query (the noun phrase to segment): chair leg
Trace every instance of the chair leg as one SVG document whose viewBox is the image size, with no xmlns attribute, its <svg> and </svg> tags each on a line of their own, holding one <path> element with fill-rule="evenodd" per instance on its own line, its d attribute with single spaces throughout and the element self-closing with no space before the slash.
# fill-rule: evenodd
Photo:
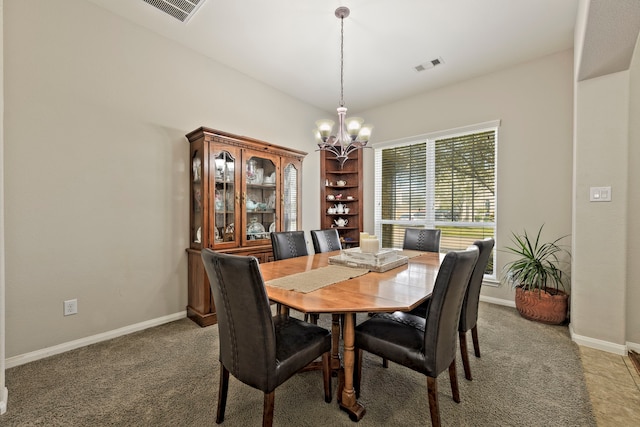
<svg viewBox="0 0 640 427">
<path fill-rule="evenodd" d="M 481 357 L 480 353 L 478 337 L 477 329 L 477 325 L 475 325 L 471 330 L 473 343 L 475 355 L 478 359 L 479 358 Z"/>
<path fill-rule="evenodd" d="M 427 376 L 427 380 L 428 394 L 429 404 L 432 426 L 435 427 L 440 427 L 441 423 L 440 418 L 438 400 L 438 394 L 437 379 L 432 377 Z"/>
<path fill-rule="evenodd" d="M 472 378 L 469 362 L 468 351 L 466 337 L 466 332 L 459 331 L 459 335 L 460 351 L 464 369 L 465 374 L 465 378 L 471 382 Z"/>
<path fill-rule="evenodd" d="M 273 423 L 274 410 L 275 390 L 269 393 L 264 392 L 264 397 L 263 420 L 263 427 L 271 427 Z"/>
<path fill-rule="evenodd" d="M 382 359 L 382 364 L 383 368 L 388 368 L 388 360 L 385 358 Z"/>
<path fill-rule="evenodd" d="M 363 354 L 363 350 L 359 349 L 356 349 L 354 373 L 355 373 L 354 378 L 354 388 L 357 399 L 360 395 L 361 383 L 362 368 Z"/>
<path fill-rule="evenodd" d="M 330 352 L 325 352 L 322 356 L 322 364 L 323 378 L 325 401 L 326 403 L 330 403 L 332 398 L 331 391 L 331 378 L 332 372 L 330 366 Z"/>
<path fill-rule="evenodd" d="M 218 406 L 217 410 L 216 423 L 218 424 L 223 423 L 224 419 L 229 381 L 229 372 L 220 362 L 220 379 L 218 397 Z"/>
<path fill-rule="evenodd" d="M 449 367 L 449 374 L 450 380 L 453 399 L 456 403 L 460 402 L 459 388 L 458 387 L 456 372 L 456 363 L 455 358 L 454 358 Z"/>
</svg>

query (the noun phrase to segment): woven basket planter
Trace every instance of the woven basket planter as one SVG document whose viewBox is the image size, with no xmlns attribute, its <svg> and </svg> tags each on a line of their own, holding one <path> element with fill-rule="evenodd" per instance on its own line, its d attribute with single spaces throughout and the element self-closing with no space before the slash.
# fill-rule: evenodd
<svg viewBox="0 0 640 427">
<path fill-rule="evenodd" d="M 561 324 L 567 319 L 568 294 L 562 291 L 551 290 L 554 294 L 536 289 L 537 290 L 527 291 L 517 286 L 515 298 L 516 307 L 522 317 L 531 320 L 549 324 Z"/>
</svg>

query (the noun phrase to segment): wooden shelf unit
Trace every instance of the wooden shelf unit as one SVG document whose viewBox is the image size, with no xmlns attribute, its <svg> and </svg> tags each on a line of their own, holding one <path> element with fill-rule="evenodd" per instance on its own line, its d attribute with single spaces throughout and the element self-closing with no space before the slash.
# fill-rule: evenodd
<svg viewBox="0 0 640 427">
<path fill-rule="evenodd" d="M 363 164 L 362 150 L 357 150 L 351 153 L 341 169 L 339 163 L 332 154 L 325 151 L 320 151 L 321 165 L 320 171 L 321 175 L 320 185 L 321 209 L 321 229 L 336 228 L 340 236 L 343 248 L 359 247 L 359 234 L 363 228 L 362 204 L 363 194 L 363 180 L 362 176 Z M 328 213 L 328 209 L 341 204 L 349 209 L 349 213 Z M 337 226 L 336 222 L 342 219 L 347 221 L 346 226 Z M 345 185 L 337 185 L 338 181 L 345 181 Z"/>
</svg>

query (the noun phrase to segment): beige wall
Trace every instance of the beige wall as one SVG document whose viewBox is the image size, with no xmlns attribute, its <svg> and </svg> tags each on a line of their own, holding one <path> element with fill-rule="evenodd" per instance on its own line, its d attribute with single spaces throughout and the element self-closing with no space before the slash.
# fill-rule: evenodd
<svg viewBox="0 0 640 427">
<path fill-rule="evenodd" d="M 573 269 L 574 293 L 572 299 L 572 329 L 575 334 L 619 345 L 625 345 L 625 296 L 626 292 L 627 190 L 629 73 L 625 71 L 580 82 L 577 86 L 576 106 L 577 110 L 576 131 L 574 239 Z M 593 186 L 612 186 L 612 201 L 599 203 L 589 202 L 589 189 Z"/>
<path fill-rule="evenodd" d="M 315 228 L 319 220 L 319 161 L 310 132 L 316 119 L 327 114 L 312 108 L 82 0 L 32 1 L 5 0 L 5 152 L 4 165 L 6 220 L 6 357 L 15 356 L 145 321 L 182 312 L 186 307 L 188 226 L 188 146 L 184 134 L 202 125 L 261 139 L 310 152 L 303 164 L 303 185 L 315 191 L 303 191 L 303 228 Z M 79 315 L 62 317 L 63 300 L 78 298 Z"/>
<path fill-rule="evenodd" d="M 572 51 L 565 51 L 545 58 L 410 98 L 385 107 L 363 112 L 362 116 L 375 125 L 375 141 L 387 141 L 494 120 L 501 120 L 498 143 L 498 176 L 497 249 L 504 248 L 512 231 L 535 230 L 545 222 L 545 236 L 553 238 L 571 233 L 572 127 L 573 103 L 572 79 L 573 67 Z M 483 296 L 513 301 L 513 290 L 504 284 L 497 288 L 483 287 Z M 366 182 L 373 182 L 373 152 L 369 151 L 365 157 Z M 367 186 L 365 190 L 366 212 L 373 212 L 373 186 Z M 374 218 L 372 214 L 364 217 L 366 231 L 372 231 Z M 497 252 L 498 271 L 507 261 L 506 254 Z"/>
<path fill-rule="evenodd" d="M 628 202 L 627 257 L 627 273 L 626 306 L 627 319 L 626 326 L 626 339 L 628 343 L 634 343 L 633 349 L 640 352 L 640 311 L 637 304 L 640 300 L 640 261 L 640 233 L 640 176 L 640 120 L 637 120 L 640 116 L 640 43 L 637 43 L 630 70 L 629 121 L 629 144 L 628 167 L 629 174 L 627 198 Z"/>
<path fill-rule="evenodd" d="M 8 396 L 8 391 L 5 385 L 5 366 L 6 362 L 5 353 L 5 275 L 5 251 L 4 238 L 5 234 L 4 223 L 4 167 L 0 167 L 0 411 L 0 415 L 6 412 Z M 4 69 L 4 23 L 3 25 L 4 0 L 0 0 L 0 166 L 4 164 Z"/>
<path fill-rule="evenodd" d="M 638 171 L 638 125 L 634 119 L 637 115 L 640 96 L 638 85 L 640 69 L 637 56 L 638 46 L 636 42 L 634 58 L 629 69 L 575 83 L 574 155 L 573 280 L 571 332 L 574 340 L 580 344 L 624 354 L 629 347 L 640 351 L 640 317 L 634 304 L 640 297 L 639 283 L 640 271 L 636 261 L 640 248 L 634 237 L 638 234 L 640 224 L 635 213 L 640 203 L 637 195 Z M 590 31 L 586 24 L 589 19 L 590 5 L 589 0 L 581 0 L 577 18 L 575 45 L 577 69 L 581 63 L 584 35 Z M 588 202 L 590 186 L 612 186 L 612 201 L 605 203 Z M 600 24 L 607 22 L 613 28 L 603 37 L 616 37 L 615 22 L 603 16 L 593 15 Z"/>
</svg>

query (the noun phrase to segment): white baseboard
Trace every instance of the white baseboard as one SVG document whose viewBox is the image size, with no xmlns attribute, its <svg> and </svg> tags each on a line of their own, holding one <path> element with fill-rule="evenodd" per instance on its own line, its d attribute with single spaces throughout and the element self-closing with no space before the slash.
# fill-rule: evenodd
<svg viewBox="0 0 640 427">
<path fill-rule="evenodd" d="M 90 336 L 43 349 L 28 353 L 11 357 L 6 359 L 6 369 L 7 369 L 58 354 L 71 350 L 118 337 L 181 319 L 186 317 L 186 311 L 176 313 L 127 326 L 103 333 Z"/>
<path fill-rule="evenodd" d="M 508 300 L 480 295 L 480 301 L 481 301 L 498 305 L 506 306 L 515 308 L 515 301 L 511 299 L 509 300 Z"/>
<path fill-rule="evenodd" d="M 626 345 L 628 350 L 632 350 L 638 353 L 640 353 L 640 345 L 639 343 L 635 343 L 627 342 Z"/>
<path fill-rule="evenodd" d="M 575 334 L 573 330 L 572 325 L 570 323 L 569 328 L 571 339 L 579 345 L 604 351 L 619 355 L 626 356 L 627 354 L 627 345 L 623 345 L 588 337 Z"/>
<path fill-rule="evenodd" d="M 5 387 L 0 390 L 0 415 L 4 414 L 5 413 L 7 409 L 8 395 L 8 389 Z"/>
</svg>

